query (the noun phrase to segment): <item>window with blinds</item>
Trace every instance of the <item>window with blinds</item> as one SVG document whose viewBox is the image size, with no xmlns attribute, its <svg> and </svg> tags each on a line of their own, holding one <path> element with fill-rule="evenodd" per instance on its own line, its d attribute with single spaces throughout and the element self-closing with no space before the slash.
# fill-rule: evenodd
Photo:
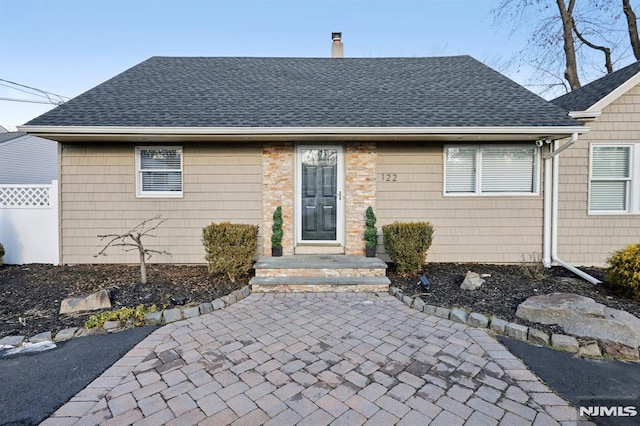
<svg viewBox="0 0 640 426">
<path fill-rule="evenodd" d="M 593 145 L 591 155 L 591 172 L 589 202 L 589 211 L 594 212 L 632 212 L 633 209 L 630 202 L 630 196 L 632 161 L 632 146 Z"/>
<path fill-rule="evenodd" d="M 474 146 L 445 146 L 445 194 L 454 195 L 511 195 L 536 194 L 538 190 L 538 152 L 535 146 L 492 145 Z"/>
<path fill-rule="evenodd" d="M 137 195 L 141 197 L 151 196 L 154 197 L 181 197 L 183 189 L 183 175 L 182 148 L 178 147 L 136 147 L 136 165 L 137 171 L 136 175 Z"/>
</svg>

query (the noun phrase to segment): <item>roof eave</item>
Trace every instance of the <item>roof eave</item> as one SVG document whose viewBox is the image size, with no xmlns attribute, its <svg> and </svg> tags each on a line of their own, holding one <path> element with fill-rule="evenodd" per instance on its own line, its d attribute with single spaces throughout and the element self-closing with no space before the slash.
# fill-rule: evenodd
<svg viewBox="0 0 640 426">
<path fill-rule="evenodd" d="M 608 94 L 592 105 L 585 110 L 587 112 L 594 112 L 601 111 L 626 93 L 640 83 L 640 72 L 638 72 Z"/>
<path fill-rule="evenodd" d="M 120 126 L 116 127 L 106 126 L 43 126 L 26 125 L 18 127 L 21 131 L 59 141 L 146 141 L 150 140 L 169 141 L 200 141 L 204 140 L 245 141 L 293 140 L 297 141 L 312 140 L 319 138 L 332 138 L 350 140 L 463 140 L 535 140 L 543 138 L 563 138 L 575 133 L 586 133 L 589 129 L 583 126 L 476 127 L 263 127 L 132 127 Z"/>
</svg>

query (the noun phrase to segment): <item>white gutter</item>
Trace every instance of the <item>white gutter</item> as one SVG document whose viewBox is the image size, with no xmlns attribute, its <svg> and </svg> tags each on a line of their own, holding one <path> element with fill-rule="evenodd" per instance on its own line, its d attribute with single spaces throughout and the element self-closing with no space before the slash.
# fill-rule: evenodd
<svg viewBox="0 0 640 426">
<path fill-rule="evenodd" d="M 209 135 L 319 135 L 336 134 L 340 135 L 349 134 L 384 135 L 439 134 L 445 135 L 454 134 L 463 134 L 467 135 L 480 134 L 502 134 L 509 135 L 514 134 L 551 135 L 556 134 L 583 133 L 589 130 L 581 126 L 507 127 L 139 127 L 117 126 L 52 126 L 24 125 L 17 127 L 19 131 L 31 133 L 74 134 L 146 134 Z"/>
<path fill-rule="evenodd" d="M 593 284 L 600 284 L 601 281 L 559 258 L 558 253 L 558 215 L 559 193 L 559 153 L 568 148 L 576 142 L 578 138 L 578 134 L 574 133 L 569 141 L 560 147 L 557 139 L 550 148 L 553 151 L 544 157 L 545 173 L 544 211 L 543 263 L 545 267 L 550 267 L 552 262 L 554 262 L 589 282 Z"/>
</svg>

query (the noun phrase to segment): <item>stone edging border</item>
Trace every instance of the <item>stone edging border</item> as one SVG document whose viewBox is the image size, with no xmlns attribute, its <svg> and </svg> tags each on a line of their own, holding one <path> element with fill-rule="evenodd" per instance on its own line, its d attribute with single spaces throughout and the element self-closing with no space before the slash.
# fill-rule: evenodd
<svg viewBox="0 0 640 426">
<path fill-rule="evenodd" d="M 228 295 L 216 299 L 211 302 L 206 302 L 196 306 L 179 308 L 178 307 L 150 313 L 145 316 L 145 325 L 161 325 L 195 317 L 217 310 L 224 308 L 245 298 L 251 293 L 250 286 L 245 286 L 240 289 L 234 291 Z M 103 328 L 96 328 L 88 329 L 76 327 L 67 328 L 59 331 L 54 337 L 53 332 L 44 332 L 27 339 L 25 336 L 7 336 L 0 339 L 0 349 L 5 346 L 4 350 L 9 350 L 19 348 L 28 345 L 41 344 L 47 342 L 55 343 L 69 340 L 73 338 L 91 335 L 109 333 L 125 330 L 127 324 L 123 324 L 119 321 L 105 321 Z"/>
<path fill-rule="evenodd" d="M 389 293 L 409 307 L 418 311 L 455 322 L 478 328 L 484 328 L 496 333 L 537 345 L 564 351 L 591 358 L 602 358 L 607 357 L 623 360 L 640 361 L 639 349 L 593 340 L 579 340 L 574 336 L 559 334 L 549 335 L 541 330 L 506 321 L 496 317 L 491 318 L 479 313 L 469 313 L 459 308 L 445 308 L 427 304 L 420 297 L 412 298 L 403 294 L 402 290 L 396 287 L 389 287 Z M 162 311 L 150 313 L 145 316 L 145 325 L 161 325 L 195 317 L 224 308 L 252 294 L 249 286 L 245 286 L 210 302 L 202 303 L 198 306 L 166 309 Z M 44 332 L 27 339 L 23 336 L 7 336 L 0 339 L 0 347 L 7 346 L 18 348 L 28 344 L 32 345 L 45 342 L 60 342 L 83 336 L 121 331 L 127 326 L 118 321 L 107 321 L 102 328 L 87 329 L 74 327 L 61 330 L 53 336 L 52 332 Z"/>
<path fill-rule="evenodd" d="M 410 308 L 435 316 L 478 328 L 486 328 L 493 332 L 540 346 L 549 347 L 553 349 L 564 351 L 591 358 L 601 358 L 605 357 L 629 361 L 640 361 L 640 349 L 594 340 L 579 340 L 573 336 L 555 333 L 550 336 L 546 333 L 540 330 L 515 323 L 509 322 L 496 317 L 489 318 L 485 315 L 473 312 L 471 313 L 459 308 L 450 309 L 427 304 L 418 297 L 412 298 L 403 294 L 402 290 L 396 287 L 389 287 L 389 294 L 395 297 Z"/>
</svg>

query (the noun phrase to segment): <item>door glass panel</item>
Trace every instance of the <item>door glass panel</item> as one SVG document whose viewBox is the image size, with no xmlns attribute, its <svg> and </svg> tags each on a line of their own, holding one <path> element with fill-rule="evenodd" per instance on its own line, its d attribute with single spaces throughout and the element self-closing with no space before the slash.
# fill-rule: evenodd
<svg viewBox="0 0 640 426">
<path fill-rule="evenodd" d="M 336 241 L 336 221 L 337 171 L 338 149 L 301 149 L 302 171 L 302 186 L 301 190 L 302 208 L 302 240 L 313 240 Z"/>
</svg>

